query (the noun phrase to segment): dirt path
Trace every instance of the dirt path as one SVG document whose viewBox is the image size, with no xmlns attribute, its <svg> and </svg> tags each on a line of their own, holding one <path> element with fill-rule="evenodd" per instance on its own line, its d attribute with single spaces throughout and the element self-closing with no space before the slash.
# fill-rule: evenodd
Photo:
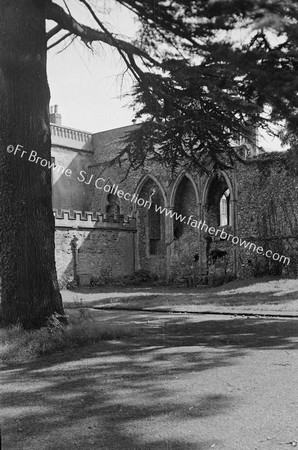
<svg viewBox="0 0 298 450">
<path fill-rule="evenodd" d="M 100 312 L 92 312 L 99 321 L 123 323 L 136 330 L 136 336 L 121 342 L 107 342 L 52 356 L 35 363 L 3 370 L 1 375 L 3 450 L 83 449 L 116 450 L 263 450 L 268 449 L 285 450 L 295 447 L 298 440 L 298 320 L 270 320 L 212 316 L 149 314 L 130 312 Z"/>
<path fill-rule="evenodd" d="M 165 309 L 175 311 L 227 313 L 244 314 L 251 312 L 255 314 L 270 314 L 298 316 L 298 279 L 267 279 L 263 278 L 251 280 L 238 280 L 217 288 L 211 288 L 205 287 L 188 289 L 184 288 L 157 287 L 148 287 L 141 285 L 137 287 L 88 289 L 79 289 L 75 292 L 67 291 L 62 292 L 64 303 L 70 307 L 79 301 L 83 305 L 88 306 L 111 307 L 133 309 L 147 308 L 154 309 Z"/>
</svg>

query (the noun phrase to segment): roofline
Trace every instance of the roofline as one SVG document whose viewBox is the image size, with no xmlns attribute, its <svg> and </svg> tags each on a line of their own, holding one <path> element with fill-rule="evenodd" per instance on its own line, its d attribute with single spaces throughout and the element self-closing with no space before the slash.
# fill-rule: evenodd
<svg viewBox="0 0 298 450">
<path fill-rule="evenodd" d="M 50 125 L 56 126 L 57 127 L 64 128 L 75 131 L 91 135 L 96 134 L 89 131 L 84 130 L 71 127 L 63 125 L 59 125 L 55 123 L 51 122 L 50 121 Z"/>
<path fill-rule="evenodd" d="M 142 123 L 132 123 L 134 124 L 126 125 L 121 127 L 117 127 L 110 129 L 106 129 L 108 130 L 100 131 L 95 133 L 91 133 L 94 135 L 95 134 L 100 134 L 117 130 L 122 130 L 126 128 L 130 128 L 133 127 L 137 128 L 137 127 L 141 126 Z"/>
</svg>

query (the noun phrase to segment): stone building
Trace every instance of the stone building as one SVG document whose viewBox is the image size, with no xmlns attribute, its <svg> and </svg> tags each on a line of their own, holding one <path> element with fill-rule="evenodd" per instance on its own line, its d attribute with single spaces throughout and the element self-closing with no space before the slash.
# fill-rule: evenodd
<svg viewBox="0 0 298 450">
<path fill-rule="evenodd" d="M 268 274 L 297 275 L 298 197 L 297 159 L 290 152 L 268 153 L 257 155 L 255 149 L 246 150 L 249 164 L 238 163 L 231 171 L 212 170 L 210 175 L 197 172 L 181 172 L 173 179 L 165 169 L 154 163 L 141 170 L 133 171 L 125 178 L 127 167 L 109 166 L 105 163 L 115 156 L 123 144 L 122 140 L 136 125 L 129 126 L 93 134 L 63 126 L 58 111 L 55 107 L 51 112 L 53 203 L 56 225 L 56 256 L 58 276 L 62 285 L 74 278 L 84 283 L 92 281 L 107 281 L 130 275 L 141 269 L 157 275 L 160 280 L 167 282 L 207 283 L 220 282 L 236 277 L 248 277 Z"/>
</svg>

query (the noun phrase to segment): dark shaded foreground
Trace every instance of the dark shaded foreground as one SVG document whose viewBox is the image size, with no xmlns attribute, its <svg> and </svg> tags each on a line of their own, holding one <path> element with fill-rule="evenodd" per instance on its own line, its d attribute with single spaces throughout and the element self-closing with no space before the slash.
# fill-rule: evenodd
<svg viewBox="0 0 298 450">
<path fill-rule="evenodd" d="M 289 449 L 298 438 L 297 415 L 298 398 L 297 381 L 298 320 L 275 320 L 204 317 L 187 315 L 163 315 L 126 312 L 91 312 L 98 321 L 126 324 L 135 331 L 135 336 L 121 341 L 110 341 L 50 356 L 37 362 L 12 368 L 2 367 L 2 437 L 4 450 L 76 449 L 127 450 L 203 450 L 214 448 L 220 450 Z"/>
</svg>

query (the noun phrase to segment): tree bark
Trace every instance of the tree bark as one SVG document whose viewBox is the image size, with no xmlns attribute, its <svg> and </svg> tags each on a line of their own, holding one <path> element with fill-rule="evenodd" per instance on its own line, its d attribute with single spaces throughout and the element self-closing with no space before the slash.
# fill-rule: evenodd
<svg viewBox="0 0 298 450">
<path fill-rule="evenodd" d="M 51 191 L 51 174 L 50 169 L 28 159 L 32 149 L 42 158 L 50 161 L 51 149 L 51 141 L 49 119 L 49 102 L 50 96 L 46 72 L 45 0 L 0 0 L 0 186 L 0 272 L 2 288 L 1 303 L 3 320 L 7 324 L 20 324 L 26 329 L 42 327 L 53 313 L 64 315 L 61 297 L 58 286 L 55 263 L 54 242 L 55 223 L 52 210 Z"/>
</svg>

